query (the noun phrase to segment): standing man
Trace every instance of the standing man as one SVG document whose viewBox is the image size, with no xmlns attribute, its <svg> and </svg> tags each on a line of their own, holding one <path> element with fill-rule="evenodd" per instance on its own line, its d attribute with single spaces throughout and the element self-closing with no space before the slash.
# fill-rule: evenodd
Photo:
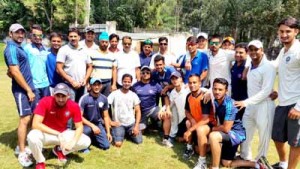
<svg viewBox="0 0 300 169">
<path fill-rule="evenodd" d="M 234 50 L 235 46 L 235 41 L 232 37 L 228 36 L 229 37 L 225 37 L 223 40 L 222 45 L 222 49 L 227 50 Z"/>
<path fill-rule="evenodd" d="M 92 70 L 92 63 L 91 59 L 86 50 L 82 47 L 78 43 L 80 39 L 79 32 L 76 28 L 70 28 L 68 32 L 68 37 L 69 43 L 61 47 L 57 55 L 57 61 L 56 68 L 58 73 L 65 81 L 69 85 L 71 89 L 70 94 L 70 98 L 78 102 L 80 98 L 85 92 L 85 87 L 90 77 Z"/>
<path fill-rule="evenodd" d="M 45 158 L 42 153 L 44 146 L 55 145 L 52 151 L 58 158 L 58 160 L 64 163 L 67 161 L 66 155 L 74 151 L 82 150 L 86 148 L 90 145 L 91 141 L 88 136 L 82 134 L 83 128 L 81 113 L 78 104 L 73 101 L 69 99 L 69 88 L 65 83 L 60 83 L 55 86 L 54 91 L 54 96 L 45 97 L 41 99 L 37 107 L 34 111 L 34 116 L 32 125 L 32 129 L 29 133 L 27 137 L 28 143 L 34 157 L 36 161 L 36 169 L 45 169 Z M 76 131 L 67 129 L 67 121 L 72 118 L 75 125 Z"/>
<path fill-rule="evenodd" d="M 83 132 L 92 139 L 92 144 L 101 149 L 105 150 L 109 149 L 110 145 L 111 140 L 112 142 L 112 137 L 110 133 L 110 119 L 108 111 L 108 107 L 109 107 L 107 99 L 104 95 L 100 93 L 102 86 L 102 84 L 101 79 L 91 78 L 90 81 L 90 85 L 91 89 L 90 92 L 82 96 L 79 102 L 79 105 L 81 109 L 81 111 L 83 115 L 82 119 L 83 119 L 84 128 Z"/>
<path fill-rule="evenodd" d="M 142 129 L 146 128 L 149 117 L 156 121 L 160 120 L 163 121 L 163 128 L 164 136 L 162 144 L 168 147 L 173 147 L 173 144 L 170 142 L 169 137 L 170 130 L 171 124 L 171 116 L 170 112 L 167 112 L 159 108 L 158 103 L 157 105 L 156 99 L 160 96 L 162 89 L 160 85 L 157 82 L 151 81 L 151 69 L 147 66 L 143 66 L 141 69 L 141 81 L 140 81 L 136 83 L 132 86 L 133 91 L 137 94 L 141 102 L 140 101 L 141 113 L 141 124 L 143 125 Z"/>
<path fill-rule="evenodd" d="M 150 64 L 151 59 L 154 54 L 153 51 L 153 42 L 149 39 L 148 39 L 144 41 L 142 45 L 142 50 L 140 54 L 139 55 L 140 59 L 141 67 L 145 66 L 149 66 Z"/>
<path fill-rule="evenodd" d="M 176 66 L 176 56 L 168 50 L 168 38 L 166 37 L 161 37 L 158 39 L 159 45 L 159 52 L 153 55 L 150 62 L 150 65 L 149 65 L 151 69 L 154 69 L 155 68 L 155 64 L 154 59 L 157 55 L 160 55 L 164 57 L 165 59 L 165 65 L 168 66 L 174 66 L 174 63 Z"/>
<path fill-rule="evenodd" d="M 50 95 L 49 82 L 47 74 L 46 65 L 47 56 L 50 52 L 43 46 L 42 42 L 43 34 L 42 29 L 40 25 L 34 24 L 31 28 L 31 43 L 27 44 L 24 48 L 24 50 L 27 54 L 30 66 L 31 71 L 32 73 L 33 83 L 36 89 L 37 95 L 37 100 L 39 100 L 44 97 Z"/>
<path fill-rule="evenodd" d="M 109 43 L 110 45 L 108 49 L 109 51 L 110 52 L 114 54 L 117 54 L 120 50 L 119 48 L 118 50 L 119 36 L 117 34 L 113 33 L 109 36 Z"/>
<path fill-rule="evenodd" d="M 18 138 L 18 145 L 15 152 L 18 156 L 18 160 L 23 167 L 27 167 L 33 164 L 32 160 L 29 156 L 29 151 L 25 151 L 27 129 L 30 124 L 32 112 L 36 105 L 35 95 L 35 90 L 29 64 L 28 57 L 21 45 L 24 39 L 25 35 L 25 30 L 23 26 L 17 23 L 10 25 L 9 31 L 9 35 L 11 40 L 7 42 L 7 45 L 4 51 L 5 62 L 11 75 L 12 81 L 12 92 L 18 109 L 19 117 L 19 123 L 17 132 Z"/>
<path fill-rule="evenodd" d="M 116 57 L 117 63 L 117 82 L 118 88 L 121 88 L 122 84 L 122 78 L 125 73 L 129 74 L 133 77 L 132 82 L 132 84 L 140 80 L 140 61 L 139 56 L 135 51 L 131 49 L 132 42 L 132 38 L 129 36 L 124 36 L 122 39 L 123 51 L 121 51 L 119 55 Z"/>
<path fill-rule="evenodd" d="M 117 63 L 115 58 L 112 53 L 111 54 L 108 50 L 108 43 L 109 39 L 108 34 L 107 32 L 102 32 L 99 36 L 99 49 L 94 51 L 91 57 L 92 62 L 93 66 L 93 70 L 91 76 L 91 77 L 99 79 L 101 79 L 102 83 L 102 86 L 101 93 L 107 97 L 110 93 L 110 92 L 115 90 L 117 89 L 116 85 L 117 71 Z"/>
<path fill-rule="evenodd" d="M 200 50 L 200 51 L 205 53 L 207 52 L 208 44 L 208 34 L 204 32 L 200 32 L 197 36 L 198 44 L 198 50 Z"/>
<path fill-rule="evenodd" d="M 85 34 L 83 35 L 85 35 L 85 39 L 80 41 L 79 44 L 81 46 L 88 52 L 88 55 L 91 55 L 91 53 L 94 53 L 92 52 L 99 49 L 99 47 L 94 41 L 96 36 L 94 27 L 92 26 L 87 26 L 84 30 Z"/>
<path fill-rule="evenodd" d="M 275 168 L 290 169 L 296 169 L 297 165 L 300 160 L 300 137 L 299 139 L 300 131 L 300 92 L 299 88 L 300 84 L 300 42 L 295 38 L 299 32 L 299 22 L 296 18 L 289 17 L 279 22 L 278 27 L 278 35 L 281 41 L 284 46 L 280 52 L 275 62 L 276 67 L 278 68 L 279 84 L 278 94 L 279 96 L 279 105 L 276 107 L 272 135 L 272 139 L 274 140 L 275 144 L 279 157 L 280 162 L 272 166 Z M 289 157 L 288 157 L 286 140 L 290 146 Z"/>
<path fill-rule="evenodd" d="M 61 34 L 55 32 L 51 32 L 49 40 L 50 40 L 51 47 L 49 50 L 50 52 L 47 57 L 46 64 L 46 68 L 50 85 L 50 90 L 51 94 L 53 94 L 53 90 L 55 86 L 59 83 L 63 82 L 62 78 L 61 77 L 56 71 L 56 61 L 58 50 L 61 48 L 62 44 L 62 38 Z"/>
<path fill-rule="evenodd" d="M 276 74 L 275 69 L 267 59 L 264 53 L 263 48 L 263 44 L 258 40 L 252 40 L 248 45 L 248 50 L 252 61 L 247 76 L 247 80 L 248 96 L 250 97 L 245 100 L 241 101 L 236 101 L 235 104 L 239 109 L 246 108 L 243 118 L 243 126 L 245 127 L 247 135 L 246 136 L 246 140 L 242 143 L 241 150 L 241 157 L 246 160 L 252 160 L 251 145 L 252 139 L 257 128 L 259 136 L 258 154 L 255 159 L 257 160 L 262 157 L 266 157 L 267 155 L 270 140 L 271 136 L 274 113 L 275 106 L 274 102 L 269 96 L 272 91 Z"/>
<path fill-rule="evenodd" d="M 112 132 L 114 144 L 117 147 L 121 147 L 124 141 L 125 135 L 129 136 L 133 142 L 137 144 L 141 144 L 143 140 L 139 125 L 141 117 L 140 105 L 140 101 L 138 97 L 135 93 L 130 90 L 132 83 L 133 77 L 129 74 L 124 74 L 122 77 L 122 88 L 115 91 L 110 94 L 108 98 L 108 103 L 113 106 L 112 121 L 116 123 L 116 125 L 112 127 Z"/>
</svg>

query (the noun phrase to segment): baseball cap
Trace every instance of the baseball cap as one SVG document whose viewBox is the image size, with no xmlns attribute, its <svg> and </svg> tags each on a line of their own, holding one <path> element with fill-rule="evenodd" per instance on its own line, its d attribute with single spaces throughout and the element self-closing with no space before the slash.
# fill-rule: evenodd
<svg viewBox="0 0 300 169">
<path fill-rule="evenodd" d="M 106 32 L 101 32 L 101 34 L 99 36 L 99 40 L 101 40 L 108 41 L 109 39 L 108 33 Z"/>
<path fill-rule="evenodd" d="M 90 31 L 95 33 L 95 30 L 93 26 L 87 26 L 86 28 L 85 26 L 85 30 L 86 34 L 88 32 L 90 32 Z"/>
<path fill-rule="evenodd" d="M 174 76 L 178 78 L 182 77 L 180 73 L 177 71 L 176 71 L 172 73 L 170 77 Z"/>
<path fill-rule="evenodd" d="M 208 34 L 204 32 L 200 32 L 197 36 L 198 40 L 200 38 L 198 37 L 203 37 L 204 39 L 208 39 Z"/>
<path fill-rule="evenodd" d="M 153 43 L 150 39 L 146 39 L 143 43 L 145 45 L 153 45 Z"/>
<path fill-rule="evenodd" d="M 230 42 L 231 44 L 235 45 L 235 41 L 234 38 L 233 38 L 229 36 L 227 38 L 226 36 L 223 40 L 223 43 L 226 41 Z"/>
<path fill-rule="evenodd" d="M 101 79 L 99 78 L 91 78 L 90 81 L 91 86 L 92 85 L 96 82 L 102 83 Z"/>
<path fill-rule="evenodd" d="M 56 85 L 54 89 L 54 95 L 59 94 L 59 93 L 64 95 L 68 95 L 69 93 L 69 88 L 66 84 L 62 83 L 60 83 Z"/>
<path fill-rule="evenodd" d="M 142 71 L 146 69 L 150 71 L 151 71 L 150 67 L 148 66 L 144 66 L 141 68 L 141 72 Z"/>
<path fill-rule="evenodd" d="M 249 41 L 248 48 L 251 46 L 253 46 L 257 48 L 263 48 L 263 45 L 261 41 L 257 40 L 252 40 L 250 43 Z"/>
<path fill-rule="evenodd" d="M 12 24 L 9 29 L 9 32 L 15 32 L 21 29 L 25 31 L 24 27 L 20 24 L 16 23 L 14 24 Z"/>
</svg>

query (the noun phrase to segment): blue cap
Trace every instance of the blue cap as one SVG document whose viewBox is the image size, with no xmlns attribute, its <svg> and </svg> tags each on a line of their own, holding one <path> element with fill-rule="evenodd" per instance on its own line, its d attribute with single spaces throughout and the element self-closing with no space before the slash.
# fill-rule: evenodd
<svg viewBox="0 0 300 169">
<path fill-rule="evenodd" d="M 107 32 L 101 32 L 101 34 L 99 36 L 99 40 L 109 41 L 109 36 Z"/>
<path fill-rule="evenodd" d="M 96 82 L 102 83 L 101 79 L 99 78 L 91 78 L 90 81 L 91 86 L 92 85 Z"/>
</svg>

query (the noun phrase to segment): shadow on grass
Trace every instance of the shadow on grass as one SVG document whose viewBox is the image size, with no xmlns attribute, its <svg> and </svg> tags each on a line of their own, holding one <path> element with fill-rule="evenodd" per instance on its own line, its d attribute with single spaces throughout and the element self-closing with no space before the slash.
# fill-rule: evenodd
<svg viewBox="0 0 300 169">
<path fill-rule="evenodd" d="M 17 144 L 17 129 L 14 130 L 2 133 L 0 136 L 0 143 L 2 143 L 4 145 L 9 147 L 14 150 Z"/>
</svg>

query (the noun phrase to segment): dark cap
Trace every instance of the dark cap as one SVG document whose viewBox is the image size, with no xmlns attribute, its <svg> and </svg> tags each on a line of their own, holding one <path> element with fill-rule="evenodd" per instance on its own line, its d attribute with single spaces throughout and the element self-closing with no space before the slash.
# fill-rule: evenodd
<svg viewBox="0 0 300 169">
<path fill-rule="evenodd" d="M 150 67 L 148 66 L 143 66 L 141 69 L 141 71 L 148 69 L 147 70 L 151 71 Z"/>
<path fill-rule="evenodd" d="M 69 88 L 66 84 L 62 83 L 60 83 L 56 85 L 54 89 L 54 95 L 59 94 L 59 93 L 64 95 L 68 95 L 69 93 Z"/>
<path fill-rule="evenodd" d="M 86 34 L 88 32 L 94 32 L 95 34 L 95 28 L 92 26 L 87 26 L 85 29 Z"/>
<path fill-rule="evenodd" d="M 181 72 L 176 71 L 172 73 L 170 77 L 172 78 L 172 76 L 174 76 L 178 78 L 181 78 L 182 77 L 180 73 Z"/>
<path fill-rule="evenodd" d="M 91 86 L 92 85 L 96 82 L 102 83 L 101 79 L 99 78 L 91 78 L 90 81 Z"/>
</svg>

